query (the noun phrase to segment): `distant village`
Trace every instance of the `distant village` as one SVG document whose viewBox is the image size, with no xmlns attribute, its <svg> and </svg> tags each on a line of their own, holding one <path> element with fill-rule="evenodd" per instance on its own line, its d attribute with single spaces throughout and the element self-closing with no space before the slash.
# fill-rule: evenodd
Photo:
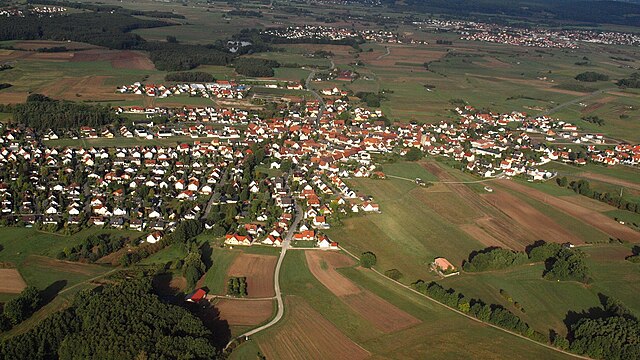
<svg viewBox="0 0 640 360">
<path fill-rule="evenodd" d="M 441 31 L 450 31 L 459 34 L 461 40 L 479 41 L 531 47 L 576 49 L 580 47 L 580 43 L 592 43 L 610 45 L 640 46 L 640 34 L 608 31 L 578 30 L 554 30 L 542 28 L 524 28 L 479 22 L 452 20 L 431 19 L 423 22 L 414 22 L 419 28 Z"/>
<path fill-rule="evenodd" d="M 306 26 L 297 26 L 282 28 L 268 29 L 263 31 L 263 33 L 271 36 L 288 39 L 322 39 L 336 41 L 351 39 L 355 40 L 360 39 L 371 42 L 386 43 L 403 43 L 397 34 L 389 31 L 381 30 L 360 30 L 322 26 L 304 25 Z"/>
</svg>

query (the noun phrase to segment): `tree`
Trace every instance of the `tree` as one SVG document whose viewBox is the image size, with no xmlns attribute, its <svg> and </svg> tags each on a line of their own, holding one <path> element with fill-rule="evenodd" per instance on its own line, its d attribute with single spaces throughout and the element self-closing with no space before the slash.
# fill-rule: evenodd
<svg viewBox="0 0 640 360">
<path fill-rule="evenodd" d="M 370 268 L 374 266 L 377 262 L 377 259 L 375 254 L 371 252 L 363 252 L 360 258 L 360 265 L 366 268 Z"/>
<path fill-rule="evenodd" d="M 423 154 L 421 150 L 415 147 L 411 147 L 407 152 L 405 156 L 406 160 L 411 161 L 416 161 L 422 158 L 423 156 Z"/>
<path fill-rule="evenodd" d="M 568 180 L 565 175 L 564 177 L 556 179 L 557 184 L 562 187 L 567 187 L 568 183 Z"/>
</svg>

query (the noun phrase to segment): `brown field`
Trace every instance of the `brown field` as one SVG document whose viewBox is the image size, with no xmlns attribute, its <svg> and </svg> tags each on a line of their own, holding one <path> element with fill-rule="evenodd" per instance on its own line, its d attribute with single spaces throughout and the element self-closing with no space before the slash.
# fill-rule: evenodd
<svg viewBox="0 0 640 360">
<path fill-rule="evenodd" d="M 87 264 L 76 262 L 58 260 L 43 256 L 35 255 L 31 255 L 24 261 L 23 266 L 28 266 L 32 265 L 49 268 L 53 271 L 57 271 L 89 276 L 95 274 L 96 269 L 98 269 L 98 265 Z"/>
<path fill-rule="evenodd" d="M 140 98 L 132 94 L 122 95 L 124 94 L 115 94 L 113 86 L 105 86 L 104 83 L 108 76 L 85 76 L 83 77 L 65 77 L 40 89 L 40 92 L 48 96 L 58 99 L 74 100 L 77 101 L 85 98 L 93 100 L 101 100 L 118 99 L 129 100 L 138 99 Z"/>
<path fill-rule="evenodd" d="M 518 192 L 533 199 L 550 205 L 600 230 L 614 238 L 618 238 L 630 242 L 640 242 L 640 232 L 635 231 L 596 211 L 580 206 L 550 195 L 543 192 L 518 183 L 514 181 L 506 180 L 500 180 L 494 183 Z"/>
<path fill-rule="evenodd" d="M 379 330 L 385 333 L 391 333 L 403 329 L 408 328 L 421 323 L 420 320 L 410 315 L 369 291 L 363 291 L 357 294 L 343 296 L 341 298 L 347 305 L 364 318 L 375 326 Z"/>
<path fill-rule="evenodd" d="M 640 183 L 636 183 L 629 181 L 612 177 L 610 176 L 599 174 L 588 172 L 579 173 L 578 176 L 615 185 L 626 187 L 630 189 L 636 190 L 640 191 Z"/>
<path fill-rule="evenodd" d="M 557 224 L 552 218 L 544 214 L 530 205 L 520 200 L 516 197 L 504 191 L 495 191 L 493 194 L 483 195 L 487 200 L 504 213 L 530 231 L 530 233 L 537 238 L 550 242 L 564 242 L 568 241 L 576 244 L 583 243 L 583 241 Z"/>
<path fill-rule="evenodd" d="M 501 247 L 503 246 L 502 242 L 501 242 L 485 231 L 480 225 L 484 219 L 479 219 L 477 224 L 463 224 L 458 227 L 473 238 L 479 241 L 484 245 L 488 247 Z"/>
<path fill-rule="evenodd" d="M 76 62 L 106 61 L 110 61 L 114 68 L 121 68 L 145 70 L 153 70 L 154 66 L 150 59 L 142 52 L 134 51 L 115 50 L 97 49 L 93 49 L 75 53 L 71 61 Z"/>
<path fill-rule="evenodd" d="M 335 295 L 345 302 L 348 306 L 382 332 L 389 333 L 403 329 L 421 323 L 421 321 L 399 309 L 385 300 L 370 292 L 362 289 L 348 279 L 337 272 L 335 268 L 350 266 L 354 263 L 352 259 L 345 255 L 340 253 L 320 251 L 305 251 L 306 260 L 310 270 L 317 279 Z"/>
<path fill-rule="evenodd" d="M 225 320 L 230 325 L 252 326 L 260 324 L 266 321 L 271 317 L 273 310 L 273 300 L 263 300 L 251 301 L 243 300 L 223 299 L 213 305 L 219 311 L 221 320 Z"/>
<path fill-rule="evenodd" d="M 0 269 L 0 293 L 8 293 L 13 294 L 20 293 L 27 285 L 20 274 L 17 269 Z"/>
<path fill-rule="evenodd" d="M 283 322 L 285 326 L 280 326 L 278 330 L 274 335 L 267 338 L 260 338 L 259 345 L 261 350 L 268 359 L 316 359 L 320 360 L 329 359 L 345 359 L 356 360 L 369 358 L 370 353 L 351 340 L 330 322 L 324 318 L 301 298 L 288 295 L 285 299 L 287 311 Z"/>
<path fill-rule="evenodd" d="M 516 250 L 523 250 L 525 246 L 536 240 L 529 230 L 498 209 L 490 202 L 475 192 L 465 184 L 450 183 L 445 185 L 451 190 L 448 201 L 452 203 L 465 204 L 466 212 L 473 214 L 478 214 L 476 220 L 472 223 L 472 227 L 466 226 L 463 230 L 487 247 L 492 246 L 499 246 L 509 248 Z M 435 163 L 429 162 L 420 164 L 442 181 L 452 182 L 458 180 Z M 452 216 L 452 213 L 444 212 L 442 216 L 455 223 L 460 224 L 460 220 L 453 217 L 447 218 L 447 215 Z"/>
<path fill-rule="evenodd" d="M 248 297 L 253 298 L 270 297 L 275 296 L 274 291 L 274 275 L 277 258 L 276 256 L 248 254 L 243 253 L 236 257 L 233 263 L 229 268 L 227 274 L 230 277 L 247 277 L 247 285 Z"/>
<path fill-rule="evenodd" d="M 306 251 L 305 254 L 310 271 L 321 283 L 337 296 L 343 296 L 357 294 L 363 291 L 359 287 L 336 271 L 335 268 L 350 266 L 355 263 L 348 257 L 339 253 L 332 252 L 310 251 Z M 326 268 L 321 268 L 324 260 Z"/>
</svg>

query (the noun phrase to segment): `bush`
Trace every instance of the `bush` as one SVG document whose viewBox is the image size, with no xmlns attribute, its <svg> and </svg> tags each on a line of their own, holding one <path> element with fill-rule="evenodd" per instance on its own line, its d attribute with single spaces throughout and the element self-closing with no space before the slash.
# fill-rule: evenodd
<svg viewBox="0 0 640 360">
<path fill-rule="evenodd" d="M 497 270 L 506 268 L 512 266 L 526 263 L 528 261 L 526 254 L 505 249 L 499 248 L 488 248 L 478 252 L 472 252 L 469 256 L 469 260 L 464 262 L 463 267 L 464 270 L 470 272 L 475 272 L 491 270 Z"/>
<path fill-rule="evenodd" d="M 361 266 L 365 267 L 366 268 L 370 268 L 374 266 L 377 262 L 377 259 L 375 254 L 371 252 L 366 252 L 361 255 L 360 262 Z"/>
<path fill-rule="evenodd" d="M 403 275 L 399 270 L 395 269 L 391 269 L 384 272 L 385 276 L 397 281 L 401 279 L 403 276 Z"/>
<path fill-rule="evenodd" d="M 588 72 L 584 72 L 577 75 L 576 75 L 575 79 L 579 81 L 586 82 L 607 81 L 610 79 L 607 75 L 595 72 L 589 71 Z"/>
</svg>

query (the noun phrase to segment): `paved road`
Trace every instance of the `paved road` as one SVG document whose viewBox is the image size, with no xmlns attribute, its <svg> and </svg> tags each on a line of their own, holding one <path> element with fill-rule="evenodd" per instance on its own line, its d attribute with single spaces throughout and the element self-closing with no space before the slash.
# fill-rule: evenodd
<svg viewBox="0 0 640 360">
<path fill-rule="evenodd" d="M 240 339 L 244 337 L 248 337 L 268 328 L 279 322 L 283 316 L 284 312 L 284 304 L 279 282 L 280 272 L 283 260 L 290 245 L 291 240 L 302 218 L 302 211 L 298 204 L 296 207 L 296 214 L 293 222 L 282 244 L 282 248 L 276 267 L 274 275 L 274 285 L 277 303 L 277 311 L 275 316 L 269 323 L 244 333 L 231 340 L 225 347 L 225 351 L 236 339 Z"/>
</svg>

